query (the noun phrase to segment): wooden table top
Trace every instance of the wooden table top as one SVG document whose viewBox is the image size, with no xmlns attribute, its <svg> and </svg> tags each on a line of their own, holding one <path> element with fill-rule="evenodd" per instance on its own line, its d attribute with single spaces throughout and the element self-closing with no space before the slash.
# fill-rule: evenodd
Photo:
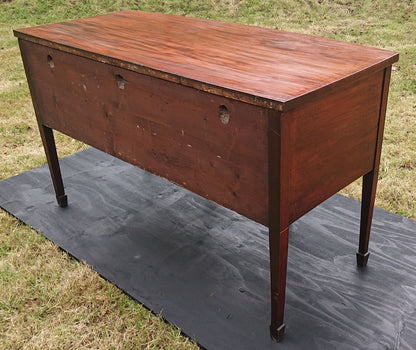
<svg viewBox="0 0 416 350">
<path fill-rule="evenodd" d="M 14 32 L 17 37 L 79 55 L 210 92 L 255 104 L 283 110 L 289 109 L 302 102 L 307 95 L 314 95 L 321 90 L 330 89 L 331 85 L 341 80 L 350 80 L 359 74 L 364 74 L 383 69 L 398 60 L 398 53 L 324 38 L 232 23 L 154 13 L 128 10 L 95 17 L 16 30 Z"/>
</svg>

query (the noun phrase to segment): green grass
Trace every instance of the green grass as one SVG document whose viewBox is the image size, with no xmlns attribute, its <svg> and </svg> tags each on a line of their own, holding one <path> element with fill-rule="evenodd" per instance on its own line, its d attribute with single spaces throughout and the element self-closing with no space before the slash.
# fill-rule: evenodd
<svg viewBox="0 0 416 350">
<path fill-rule="evenodd" d="M 393 69 L 376 205 L 392 212 L 416 219 L 416 2 L 412 0 L 280 0 L 167 0 L 163 1 L 147 0 L 142 1 L 124 0 L 54 0 L 0 0 L 0 180 L 46 163 L 40 140 L 16 40 L 11 29 L 95 15 L 123 9 L 136 9 L 230 21 L 322 36 L 396 51 L 400 53 L 400 60 Z M 0 349 L 196 349 L 196 345 L 181 335 L 177 329 L 165 323 L 98 276 L 94 271 L 64 254 L 53 244 L 6 213 L 0 211 Z M 57 133 L 57 147 L 61 157 L 86 148 L 83 144 Z M 360 199 L 360 180 L 341 191 L 346 195 Z"/>
</svg>

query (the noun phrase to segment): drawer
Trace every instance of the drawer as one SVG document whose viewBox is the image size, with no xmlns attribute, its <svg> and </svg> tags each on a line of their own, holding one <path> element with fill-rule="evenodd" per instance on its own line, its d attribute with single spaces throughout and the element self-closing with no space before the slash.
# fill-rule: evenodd
<svg viewBox="0 0 416 350">
<path fill-rule="evenodd" d="M 262 223 L 267 224 L 268 187 L 267 168 L 267 109 L 191 88 L 172 82 L 156 78 L 22 40 L 21 45 L 31 79 L 31 91 L 37 104 L 37 118 L 41 123 L 178 184 L 200 195 Z"/>
</svg>

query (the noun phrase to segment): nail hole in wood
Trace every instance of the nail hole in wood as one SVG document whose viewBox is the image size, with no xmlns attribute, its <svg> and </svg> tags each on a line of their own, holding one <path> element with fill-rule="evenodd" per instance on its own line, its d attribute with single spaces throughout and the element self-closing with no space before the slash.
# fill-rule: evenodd
<svg viewBox="0 0 416 350">
<path fill-rule="evenodd" d="M 222 123 L 224 124 L 228 124 L 230 119 L 230 114 L 226 106 L 222 105 L 220 105 L 219 108 L 219 117 Z"/>
<path fill-rule="evenodd" d="M 49 55 L 47 55 L 47 61 L 50 67 L 50 68 L 54 68 L 54 62 L 51 56 Z"/>
<path fill-rule="evenodd" d="M 125 84 L 128 82 L 120 75 L 118 74 L 115 76 L 116 78 L 118 88 L 123 89 L 125 89 Z"/>
</svg>

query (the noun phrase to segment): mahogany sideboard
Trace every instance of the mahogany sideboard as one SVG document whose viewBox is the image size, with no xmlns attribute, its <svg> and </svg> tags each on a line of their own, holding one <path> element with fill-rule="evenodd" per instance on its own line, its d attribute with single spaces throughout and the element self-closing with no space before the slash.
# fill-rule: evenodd
<svg viewBox="0 0 416 350">
<path fill-rule="evenodd" d="M 269 237 L 271 285 L 271 337 L 278 341 L 283 335 L 289 225 L 316 206 L 359 177 L 363 177 L 361 224 L 357 263 L 365 267 L 369 256 L 368 247 L 382 142 L 391 66 L 399 58 L 397 53 L 328 39 L 232 23 L 137 11 L 123 11 L 101 16 L 16 30 L 35 111 L 58 203 L 62 208 L 67 205 L 53 134 L 54 129 L 165 178 L 268 227 Z"/>
</svg>

